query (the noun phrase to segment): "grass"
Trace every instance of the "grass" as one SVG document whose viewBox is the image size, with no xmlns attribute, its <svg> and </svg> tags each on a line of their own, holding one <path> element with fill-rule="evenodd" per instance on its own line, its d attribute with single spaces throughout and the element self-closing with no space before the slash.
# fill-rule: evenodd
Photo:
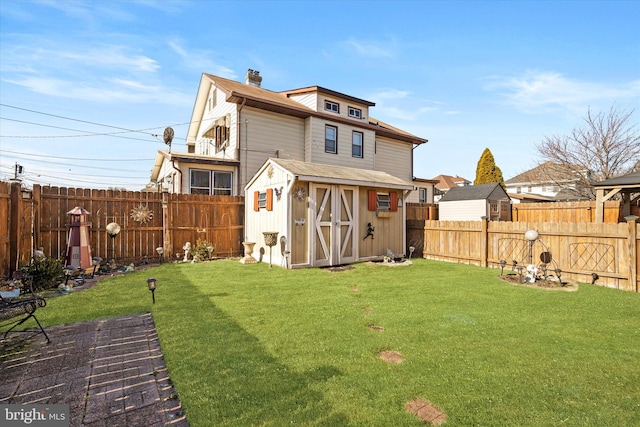
<svg viewBox="0 0 640 427">
<path fill-rule="evenodd" d="M 192 426 L 278 426 L 294 424 L 309 426 L 417 426 L 425 424 L 404 410 L 405 403 L 417 397 L 428 400 L 447 413 L 447 426 L 538 426 L 542 425 L 593 426 L 640 425 L 640 294 L 582 284 L 578 292 L 556 292 L 509 285 L 499 280 L 497 270 L 417 259 L 412 266 L 391 268 L 378 265 L 358 264 L 351 270 L 339 272 L 317 269 L 289 271 L 264 264 L 244 265 L 232 260 L 198 264 L 166 264 L 153 269 L 106 279 L 92 289 L 50 300 L 38 317 L 46 326 L 151 310 L 171 377 Z M 389 364 L 377 358 L 381 350 L 398 350 L 405 358 L 401 364 Z M 156 304 L 152 305 L 145 279 L 152 276 L 157 279 Z M 384 326 L 384 331 L 370 330 L 370 325 Z"/>
</svg>

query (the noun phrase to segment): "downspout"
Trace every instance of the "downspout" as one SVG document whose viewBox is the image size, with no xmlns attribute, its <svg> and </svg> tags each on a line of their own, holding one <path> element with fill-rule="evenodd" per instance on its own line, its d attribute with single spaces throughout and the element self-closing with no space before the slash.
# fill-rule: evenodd
<svg viewBox="0 0 640 427">
<path fill-rule="evenodd" d="M 244 174 L 241 174 L 243 164 L 246 163 L 246 155 L 245 158 L 245 162 L 242 162 L 241 141 L 241 112 L 246 102 L 246 98 L 244 98 L 238 109 L 237 118 L 237 128 L 236 137 L 237 141 L 236 144 L 238 152 L 238 160 L 240 163 L 238 171 L 238 184 L 237 194 L 244 196 L 244 192 L 243 192 L 241 175 L 244 176 Z"/>
<path fill-rule="evenodd" d="M 176 167 L 175 162 L 172 158 L 171 162 L 171 166 L 172 166 L 174 170 L 178 172 L 178 184 L 177 189 L 178 187 L 178 193 L 181 194 L 182 192 L 181 183 L 182 185 L 182 171 L 178 168 Z M 174 188 L 175 187 L 175 183 L 173 183 Z"/>
</svg>

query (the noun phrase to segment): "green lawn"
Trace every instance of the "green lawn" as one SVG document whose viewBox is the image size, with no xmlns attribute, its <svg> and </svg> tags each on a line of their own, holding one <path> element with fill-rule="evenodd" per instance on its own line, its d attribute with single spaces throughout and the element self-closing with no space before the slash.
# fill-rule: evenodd
<svg viewBox="0 0 640 427">
<path fill-rule="evenodd" d="M 355 269 L 339 272 L 311 269 L 289 271 L 265 264 L 243 265 L 234 260 L 195 264 L 166 264 L 156 268 L 107 279 L 92 289 L 49 300 L 48 306 L 39 313 L 39 320 L 49 325 L 151 310 L 169 371 L 192 426 L 271 426 L 298 425 L 417 426 L 425 424 L 403 408 L 414 397 L 428 400 L 447 413 L 447 426 L 621 426 L 640 425 L 640 294 L 581 284 L 578 292 L 547 291 L 510 285 L 498 279 L 499 270 L 417 259 L 408 267 L 356 264 Z M 391 364 L 377 358 L 381 350 L 396 350 L 406 357 L 401 364 Z M 152 305 L 145 279 L 152 276 L 157 279 L 156 304 Z M 371 330 L 369 325 L 384 326 L 384 331 Z"/>
</svg>

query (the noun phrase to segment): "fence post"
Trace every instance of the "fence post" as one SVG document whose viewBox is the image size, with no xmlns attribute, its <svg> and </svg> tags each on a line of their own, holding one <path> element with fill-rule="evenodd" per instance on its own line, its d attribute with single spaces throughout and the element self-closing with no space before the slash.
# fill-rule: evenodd
<svg viewBox="0 0 640 427">
<path fill-rule="evenodd" d="M 21 186 L 20 182 L 12 182 L 10 186 L 10 211 L 9 215 L 10 219 L 9 238 L 9 274 L 17 270 L 19 266 L 20 249 L 20 238 L 21 222 L 22 216 L 20 211 L 21 203 Z"/>
<path fill-rule="evenodd" d="M 168 192 L 162 192 L 162 219 L 163 241 L 163 249 L 164 257 L 170 261 L 173 260 L 173 249 L 171 233 L 170 216 L 170 209 L 169 204 L 170 198 Z"/>
<path fill-rule="evenodd" d="M 631 287 L 635 287 L 636 292 L 640 291 L 637 278 L 638 268 L 638 260 L 636 236 L 637 234 L 637 219 L 640 217 L 633 215 L 624 217 L 628 224 L 628 242 L 629 264 L 629 271 L 628 276 Z"/>
<path fill-rule="evenodd" d="M 480 245 L 481 249 L 480 260 L 480 265 L 483 267 L 487 267 L 488 263 L 488 217 L 484 216 L 480 218 L 482 219 L 481 228 L 481 240 Z"/>
</svg>

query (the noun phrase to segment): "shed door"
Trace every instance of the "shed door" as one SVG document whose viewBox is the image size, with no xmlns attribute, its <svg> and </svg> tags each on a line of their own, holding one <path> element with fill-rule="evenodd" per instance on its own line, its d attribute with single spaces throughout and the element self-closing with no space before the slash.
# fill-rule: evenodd
<svg viewBox="0 0 640 427">
<path fill-rule="evenodd" d="M 326 266 L 337 265 L 354 262 L 356 258 L 355 249 L 355 233 L 356 187 L 317 184 L 313 186 L 315 224 L 312 242 L 314 266 Z"/>
</svg>

